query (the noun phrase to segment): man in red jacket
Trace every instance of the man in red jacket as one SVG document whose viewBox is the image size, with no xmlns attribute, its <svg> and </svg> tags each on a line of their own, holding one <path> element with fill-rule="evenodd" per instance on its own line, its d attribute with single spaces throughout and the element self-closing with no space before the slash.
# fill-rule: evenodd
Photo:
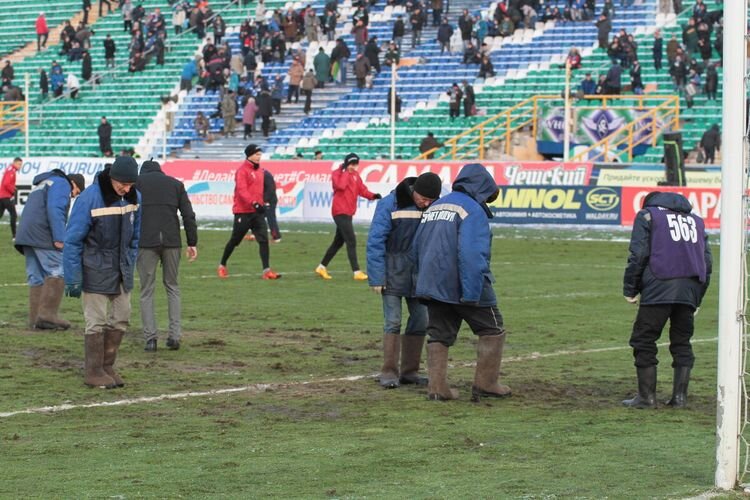
<svg viewBox="0 0 750 500">
<path fill-rule="evenodd" d="M 251 230 L 259 246 L 259 252 L 263 268 L 262 280 L 278 280 L 281 276 L 270 269 L 269 260 L 270 255 L 268 237 L 268 230 L 264 216 L 267 208 L 264 202 L 264 171 L 259 164 L 262 154 L 261 148 L 254 144 L 249 144 L 245 150 L 246 158 L 235 173 L 235 185 L 233 209 L 234 219 L 232 234 L 225 248 L 217 273 L 220 278 L 225 278 L 229 276 L 226 266 L 228 260 L 234 250 L 242 241 L 247 232 Z"/>
<path fill-rule="evenodd" d="M 357 208 L 357 200 L 359 196 L 372 200 L 381 199 L 381 195 L 370 192 L 364 184 L 357 170 L 360 158 L 354 153 L 350 153 L 345 158 L 339 169 L 332 173 L 332 183 L 334 192 L 332 206 L 332 213 L 336 228 L 335 237 L 315 271 L 322 278 L 326 280 L 332 279 L 326 267 L 342 246 L 346 244 L 348 257 L 353 273 L 353 280 L 363 281 L 368 279 L 367 275 L 360 270 L 356 252 L 356 238 L 352 224 L 352 220 Z"/>
<path fill-rule="evenodd" d="M 3 216 L 6 209 L 10 215 L 10 222 L 12 237 L 15 241 L 16 232 L 17 214 L 15 206 L 16 174 L 21 167 L 23 162 L 21 158 L 16 157 L 11 164 L 6 169 L 0 183 L 0 219 Z"/>
</svg>

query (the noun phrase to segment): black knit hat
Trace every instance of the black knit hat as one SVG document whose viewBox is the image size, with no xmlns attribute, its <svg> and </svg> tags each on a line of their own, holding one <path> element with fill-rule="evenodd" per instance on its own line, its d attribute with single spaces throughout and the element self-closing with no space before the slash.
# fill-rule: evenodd
<svg viewBox="0 0 750 500">
<path fill-rule="evenodd" d="M 85 189 L 85 179 L 83 175 L 74 173 L 75 174 L 68 174 L 67 177 L 70 182 L 78 187 L 81 192 Z"/>
<path fill-rule="evenodd" d="M 127 183 L 134 183 L 137 181 L 138 173 L 138 166 L 136 160 L 130 156 L 118 156 L 115 160 L 110 169 L 110 178 L 116 181 Z"/>
<path fill-rule="evenodd" d="M 343 165 L 345 167 L 347 167 L 353 164 L 358 164 L 360 159 L 358 155 L 355 153 L 350 153 L 348 154 L 347 154 L 344 160 Z"/>
<path fill-rule="evenodd" d="M 426 198 L 435 200 L 440 197 L 442 186 L 442 182 L 439 176 L 434 173 L 428 172 L 420 175 L 415 182 L 413 186 L 414 191 Z"/>
<path fill-rule="evenodd" d="M 254 144 L 249 144 L 245 149 L 245 156 L 249 158 L 251 156 L 257 152 L 262 152 L 262 150 L 258 145 Z"/>
</svg>

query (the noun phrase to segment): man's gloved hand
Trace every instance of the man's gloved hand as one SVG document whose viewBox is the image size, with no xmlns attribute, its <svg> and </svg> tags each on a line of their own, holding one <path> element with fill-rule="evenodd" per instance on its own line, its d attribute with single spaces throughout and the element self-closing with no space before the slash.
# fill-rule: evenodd
<svg viewBox="0 0 750 500">
<path fill-rule="evenodd" d="M 383 295 L 382 294 L 385 288 L 384 286 L 371 286 L 370 289 L 375 293 Z"/>
<path fill-rule="evenodd" d="M 73 284 L 66 284 L 65 289 L 65 295 L 69 297 L 78 298 L 81 296 L 82 291 L 82 287 L 80 283 Z"/>
<path fill-rule="evenodd" d="M 638 300 L 638 296 L 630 297 L 624 296 L 626 297 L 624 297 L 627 302 L 631 304 L 637 304 Z"/>
<path fill-rule="evenodd" d="M 256 202 L 256 203 L 253 204 L 253 208 L 254 208 L 256 213 L 260 214 L 264 214 L 266 210 L 266 209 L 265 205 Z"/>
<path fill-rule="evenodd" d="M 382 195 L 380 194 L 375 194 L 374 197 L 375 200 L 379 200 L 382 199 Z"/>
</svg>

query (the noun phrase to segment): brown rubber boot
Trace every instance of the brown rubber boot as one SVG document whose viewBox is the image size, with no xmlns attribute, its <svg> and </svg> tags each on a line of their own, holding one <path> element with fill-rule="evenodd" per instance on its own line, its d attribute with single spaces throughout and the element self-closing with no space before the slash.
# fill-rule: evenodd
<svg viewBox="0 0 750 500">
<path fill-rule="evenodd" d="M 425 336 L 421 335 L 403 335 L 401 339 L 401 375 L 399 381 L 403 385 L 413 384 L 421 386 L 427 385 L 428 381 L 426 377 L 418 376 Z"/>
<path fill-rule="evenodd" d="M 429 377 L 428 390 L 428 399 L 441 401 L 458 399 L 459 395 L 458 391 L 449 387 L 447 379 L 448 351 L 448 347 L 438 342 L 428 343 L 427 349 L 428 353 L 428 373 Z"/>
<path fill-rule="evenodd" d="M 124 380 L 114 371 L 113 366 L 116 360 L 118 350 L 125 332 L 117 329 L 106 329 L 104 332 L 104 346 L 103 367 L 103 371 L 113 379 L 117 387 L 124 387 Z"/>
<path fill-rule="evenodd" d="M 498 383 L 499 373 L 505 340 L 505 332 L 499 335 L 489 336 L 479 336 L 477 346 L 477 362 L 474 383 L 472 386 L 472 402 L 479 402 L 481 397 L 500 398 L 511 396 L 511 388 L 505 385 Z"/>
<path fill-rule="evenodd" d="M 37 329 L 54 330 L 66 330 L 70 328 L 71 324 L 67 321 L 58 317 L 58 312 L 62 299 L 64 291 L 64 282 L 63 278 L 55 277 L 49 277 L 45 279 L 42 291 L 38 316 L 35 326 Z"/>
<path fill-rule="evenodd" d="M 42 293 L 43 286 L 29 286 L 29 309 L 28 328 L 34 330 L 37 319 Z"/>
<path fill-rule="evenodd" d="M 85 334 L 85 375 L 84 382 L 88 387 L 106 388 L 108 389 L 116 387 L 114 380 L 103 371 L 104 349 L 104 333 Z"/>
<path fill-rule="evenodd" d="M 379 383 L 382 387 L 387 389 L 399 387 L 399 375 L 398 370 L 399 350 L 400 334 L 385 333 L 383 337 L 384 361 L 379 378 Z"/>
</svg>

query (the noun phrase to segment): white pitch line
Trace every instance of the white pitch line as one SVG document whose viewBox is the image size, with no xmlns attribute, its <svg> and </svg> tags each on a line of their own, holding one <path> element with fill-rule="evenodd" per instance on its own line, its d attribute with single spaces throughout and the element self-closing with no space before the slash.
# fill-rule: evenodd
<svg viewBox="0 0 750 500">
<path fill-rule="evenodd" d="M 255 394 L 272 389 L 302 387 L 307 385 L 354 381 L 376 377 L 378 374 L 369 374 L 295 382 L 279 383 L 262 383 L 236 387 L 203 391 L 166 394 L 111 401 L 77 404 L 64 404 L 32 408 L 21 410 L 5 412 L 0 412 L 0 418 L 7 418 L 24 414 L 49 414 L 78 409 L 97 408 L 132 405 L 198 397 L 206 397 L 243 392 Z M 564 350 L 547 353 L 540 353 L 536 352 L 523 356 L 507 357 L 503 362 L 521 362 L 562 356 L 601 353 L 629 349 L 629 346 L 615 346 L 580 350 Z M 694 339 L 692 343 L 716 342 L 718 337 L 706 339 Z M 468 362 L 451 366 L 466 367 L 475 366 L 475 362 Z M 667 342 L 657 344 L 661 347 L 668 346 Z"/>
</svg>

